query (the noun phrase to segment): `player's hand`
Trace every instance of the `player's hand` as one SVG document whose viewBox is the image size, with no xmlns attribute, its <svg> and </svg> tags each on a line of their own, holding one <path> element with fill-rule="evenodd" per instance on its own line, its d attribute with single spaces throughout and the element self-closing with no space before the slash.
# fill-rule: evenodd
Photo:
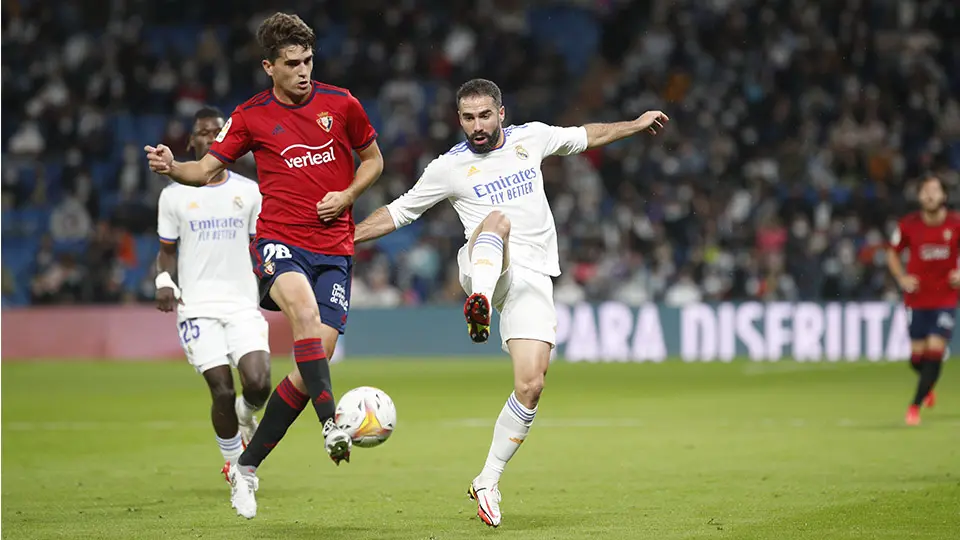
<svg viewBox="0 0 960 540">
<path fill-rule="evenodd" d="M 170 174 L 174 157 L 172 152 L 168 146 L 161 144 L 155 147 L 149 145 L 144 147 L 147 157 L 149 166 L 152 171 L 161 174 Z"/>
<path fill-rule="evenodd" d="M 910 275 L 905 275 L 897 280 L 900 287 L 904 292 L 911 293 L 915 292 L 918 288 L 919 282 L 916 276 Z"/>
<path fill-rule="evenodd" d="M 156 295 L 157 309 L 163 312 L 171 312 L 175 310 L 178 305 L 182 305 L 183 303 L 182 299 L 176 298 L 174 289 L 169 287 L 165 287 L 157 289 Z"/>
<path fill-rule="evenodd" d="M 669 119 L 669 117 L 661 111 L 655 110 L 653 111 L 648 111 L 641 115 L 636 121 L 639 127 L 639 131 L 646 131 L 655 136 L 659 130 L 663 130 Z"/>
<path fill-rule="evenodd" d="M 321 201 L 317 203 L 316 208 L 319 219 L 325 222 L 329 222 L 339 217 L 354 201 L 352 197 L 345 191 L 333 191 L 327 193 Z"/>
<path fill-rule="evenodd" d="M 950 271 L 949 278 L 949 283 L 951 287 L 956 288 L 960 288 L 960 269 Z"/>
</svg>

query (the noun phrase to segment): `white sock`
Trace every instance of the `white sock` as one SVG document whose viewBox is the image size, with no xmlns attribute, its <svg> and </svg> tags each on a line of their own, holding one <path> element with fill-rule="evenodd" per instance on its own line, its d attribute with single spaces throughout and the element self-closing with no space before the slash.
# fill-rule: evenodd
<svg viewBox="0 0 960 540">
<path fill-rule="evenodd" d="M 537 409 L 528 409 L 516 399 L 515 393 L 511 393 L 500 413 L 494 428 L 493 439 L 486 462 L 479 476 L 494 483 L 498 482 L 508 461 L 512 458 L 526 437 L 535 418 Z"/>
<path fill-rule="evenodd" d="M 243 451 L 243 444 L 240 432 L 238 431 L 234 437 L 228 439 L 224 439 L 217 436 L 216 439 L 224 460 L 232 464 L 236 463 Z"/>
<path fill-rule="evenodd" d="M 503 262 L 504 240 L 497 234 L 490 232 L 480 232 L 473 246 L 471 260 L 472 266 L 471 277 L 473 292 L 484 294 L 492 303 L 492 296 L 503 269 Z"/>
<path fill-rule="evenodd" d="M 239 420 L 243 423 L 248 423 L 251 419 L 253 415 L 258 409 L 249 404 L 242 395 L 236 397 L 235 410 Z"/>
</svg>

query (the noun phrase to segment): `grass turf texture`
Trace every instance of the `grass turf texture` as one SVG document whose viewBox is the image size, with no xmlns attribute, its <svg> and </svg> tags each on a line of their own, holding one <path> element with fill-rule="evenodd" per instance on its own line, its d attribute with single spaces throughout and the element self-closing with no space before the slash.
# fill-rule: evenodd
<svg viewBox="0 0 960 540">
<path fill-rule="evenodd" d="M 485 538 L 560 539 L 588 538 L 929 539 L 957 538 L 960 519 L 960 365 L 946 364 L 937 408 L 924 413 L 920 428 L 904 428 L 901 420 L 916 379 L 905 364 L 750 364 L 554 364 L 532 435 L 508 467 L 502 483 L 504 520 L 500 530 L 487 530 L 464 492 L 486 457 L 493 421 L 511 389 L 509 364 L 504 361 L 350 361 L 333 367 L 337 395 L 359 385 L 377 385 L 393 396 L 399 411 L 398 429 L 385 446 L 354 450 L 352 463 L 336 468 L 324 453 L 317 419 L 309 407 L 262 468 L 258 518 L 250 522 L 239 518 L 229 506 L 229 489 L 218 473 L 221 461 L 208 420 L 209 399 L 202 381 L 185 363 L 64 363 L 4 364 L 2 368 L 2 538 L 129 538 L 436 539 Z M 292 366 L 287 359 L 274 359 L 275 379 Z"/>
</svg>

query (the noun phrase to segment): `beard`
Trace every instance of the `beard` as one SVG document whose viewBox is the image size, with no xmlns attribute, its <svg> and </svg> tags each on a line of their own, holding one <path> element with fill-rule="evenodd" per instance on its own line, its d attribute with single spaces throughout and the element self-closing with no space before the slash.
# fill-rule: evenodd
<svg viewBox="0 0 960 540">
<path fill-rule="evenodd" d="M 474 153 L 483 154 L 487 153 L 493 150 L 497 145 L 502 126 L 498 124 L 493 134 L 481 131 L 475 132 L 469 135 L 466 140 L 467 143 Z M 482 143 L 475 142 L 478 136 L 483 136 L 485 138 Z"/>
</svg>

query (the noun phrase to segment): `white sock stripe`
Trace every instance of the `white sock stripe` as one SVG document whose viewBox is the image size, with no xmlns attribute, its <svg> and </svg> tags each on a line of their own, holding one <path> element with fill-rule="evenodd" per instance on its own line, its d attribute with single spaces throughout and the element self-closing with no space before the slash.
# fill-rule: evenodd
<svg viewBox="0 0 960 540">
<path fill-rule="evenodd" d="M 503 238 L 496 234 L 487 232 L 483 232 L 478 235 L 474 245 L 481 243 L 488 243 L 491 245 L 498 247 L 502 249 L 504 244 Z"/>
<path fill-rule="evenodd" d="M 488 248 L 494 251 L 498 254 L 502 254 L 503 250 L 502 245 L 494 244 L 488 241 L 477 241 L 474 245 L 474 254 L 476 254 L 476 247 L 484 248 Z"/>
<path fill-rule="evenodd" d="M 229 439 L 224 439 L 217 436 L 216 439 L 219 446 L 221 450 L 226 451 L 231 451 L 241 449 L 243 444 L 242 437 L 239 432 L 237 435 Z"/>
<path fill-rule="evenodd" d="M 524 423 L 531 423 L 535 419 L 536 411 L 531 411 L 522 405 L 516 398 L 512 396 L 507 400 L 507 405 L 512 412 Z"/>
</svg>

